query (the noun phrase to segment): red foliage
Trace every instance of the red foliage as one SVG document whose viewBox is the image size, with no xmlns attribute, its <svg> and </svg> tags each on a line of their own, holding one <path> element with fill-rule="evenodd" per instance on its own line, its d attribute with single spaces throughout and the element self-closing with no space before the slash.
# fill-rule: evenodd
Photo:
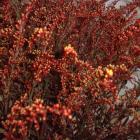
<svg viewBox="0 0 140 140">
<path fill-rule="evenodd" d="M 3 0 L 1 9 L 2 13 L 0 16 L 0 96 L 0 131 L 3 130 L 3 136 L 8 140 L 17 140 L 34 139 L 45 140 L 53 139 L 57 140 L 66 139 L 81 139 L 85 140 L 96 139 L 139 139 L 140 133 L 140 112 L 139 114 L 140 104 L 138 97 L 140 96 L 139 87 L 127 91 L 124 95 L 120 95 L 120 91 L 127 81 L 131 79 L 132 72 L 140 66 L 140 45 L 139 41 L 140 29 L 140 19 L 136 19 L 135 16 L 137 13 L 136 9 L 140 4 L 139 0 L 134 0 L 122 8 L 118 9 L 115 8 L 115 3 L 107 7 L 105 6 L 106 0 L 80 0 L 21 0 Z"/>
</svg>

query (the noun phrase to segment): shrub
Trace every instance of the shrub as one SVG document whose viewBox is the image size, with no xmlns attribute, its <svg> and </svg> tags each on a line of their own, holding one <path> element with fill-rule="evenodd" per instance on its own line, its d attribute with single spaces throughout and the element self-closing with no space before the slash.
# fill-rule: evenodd
<svg viewBox="0 0 140 140">
<path fill-rule="evenodd" d="M 89 0 L 85 1 L 69 0 L 3 0 L 1 9 L 2 13 L 0 16 L 0 81 L 0 129 L 1 137 L 10 140 L 22 140 L 29 139 L 48 140 L 53 139 L 57 140 L 66 139 L 81 139 L 85 140 L 96 139 L 139 139 L 140 133 L 140 103 L 138 99 L 140 91 L 139 87 L 127 91 L 124 95 L 120 95 L 120 91 L 128 80 L 132 80 L 131 75 L 140 66 L 140 45 L 139 41 L 140 27 L 140 19 L 134 18 L 137 13 L 136 8 L 140 6 L 139 0 L 134 0 L 125 6 L 118 9 L 115 8 L 115 2 L 106 8 L 106 0 Z"/>
</svg>

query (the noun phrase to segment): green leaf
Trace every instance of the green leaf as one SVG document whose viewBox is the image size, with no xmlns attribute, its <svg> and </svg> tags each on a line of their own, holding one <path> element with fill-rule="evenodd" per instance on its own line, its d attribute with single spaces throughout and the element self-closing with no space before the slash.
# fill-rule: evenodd
<svg viewBox="0 0 140 140">
<path fill-rule="evenodd" d="M 3 101 L 3 97 L 1 95 L 0 98 L 0 102 Z"/>
<path fill-rule="evenodd" d="M 0 133 L 4 133 L 6 131 L 2 128 L 0 128 Z"/>
</svg>

